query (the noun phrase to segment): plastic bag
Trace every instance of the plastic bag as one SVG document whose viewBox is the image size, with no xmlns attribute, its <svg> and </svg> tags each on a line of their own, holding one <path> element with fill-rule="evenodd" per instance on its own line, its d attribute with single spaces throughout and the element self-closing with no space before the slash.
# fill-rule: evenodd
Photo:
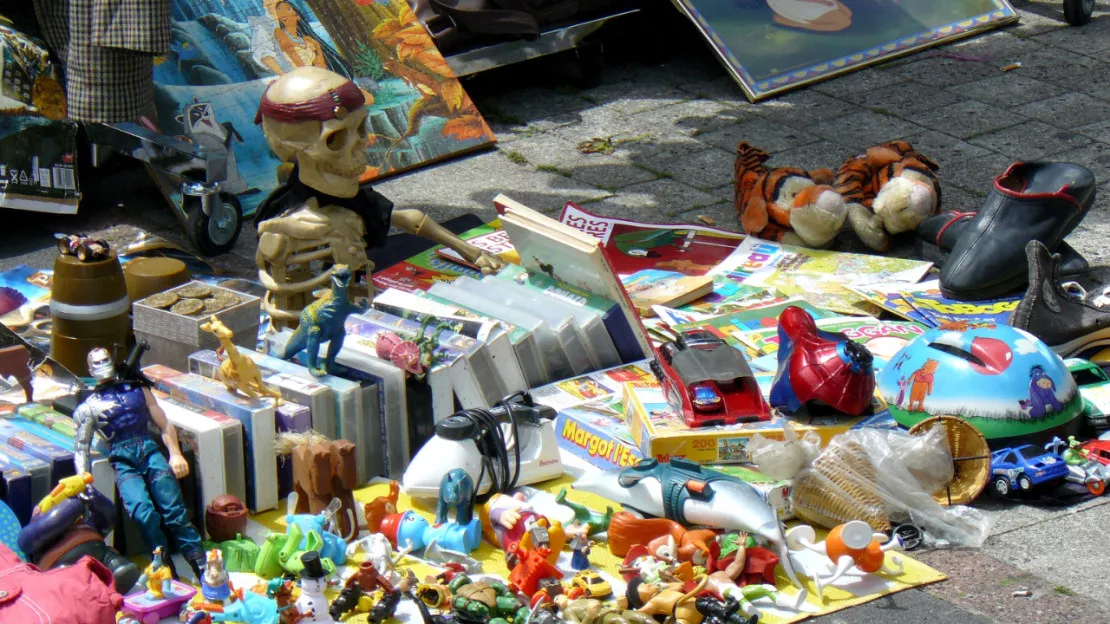
<svg viewBox="0 0 1110 624">
<path fill-rule="evenodd" d="M 786 420 L 783 429 L 783 440 L 771 440 L 759 434 L 754 435 L 748 443 L 748 453 L 752 461 L 765 476 L 777 481 L 793 479 L 802 469 L 811 464 L 820 452 L 821 439 L 814 431 L 808 431 L 800 439 L 791 422 Z"/>
<path fill-rule="evenodd" d="M 947 446 L 947 434 L 943 428 L 938 427 L 919 437 L 903 431 L 867 428 L 852 430 L 836 436 L 812 464 L 797 475 L 791 497 L 795 513 L 807 521 L 829 527 L 852 520 L 863 520 L 877 530 L 888 530 L 892 524 L 911 523 L 923 529 L 930 546 L 981 546 L 989 534 L 995 520 L 994 516 L 966 506 L 943 507 L 933 498 L 932 493 L 942 489 L 952 477 L 952 458 Z"/>
</svg>

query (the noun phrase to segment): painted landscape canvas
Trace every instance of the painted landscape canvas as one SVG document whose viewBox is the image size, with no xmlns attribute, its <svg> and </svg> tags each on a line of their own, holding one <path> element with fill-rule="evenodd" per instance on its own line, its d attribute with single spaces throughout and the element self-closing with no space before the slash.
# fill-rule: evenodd
<svg viewBox="0 0 1110 624">
<path fill-rule="evenodd" d="M 156 60 L 155 73 L 158 122 L 162 132 L 228 155 L 228 169 L 224 189 L 238 196 L 246 214 L 250 214 L 277 183 L 278 160 L 271 154 L 254 119 L 262 93 L 272 79 L 299 66 L 314 65 L 351 77 L 368 96 L 370 139 L 367 149 L 370 165 L 363 179 L 371 180 L 489 145 L 495 137 L 405 0 L 174 0 L 172 52 Z"/>
<path fill-rule="evenodd" d="M 1017 14 L 1006 0 L 673 0 L 694 21 L 751 100 L 756 101 L 784 91 L 954 39 L 967 36 L 1017 20 Z"/>
</svg>

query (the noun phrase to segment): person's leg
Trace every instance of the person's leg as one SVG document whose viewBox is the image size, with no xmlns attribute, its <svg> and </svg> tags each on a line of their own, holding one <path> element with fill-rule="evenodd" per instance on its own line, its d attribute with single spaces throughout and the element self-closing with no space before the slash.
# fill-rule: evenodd
<svg viewBox="0 0 1110 624">
<path fill-rule="evenodd" d="M 64 64 L 67 59 L 69 40 L 69 0 L 33 0 L 33 8 L 44 39 L 59 61 Z"/>
<path fill-rule="evenodd" d="M 161 517 L 161 522 L 166 531 L 174 540 L 180 553 L 192 564 L 203 566 L 204 558 L 201 540 L 198 532 L 189 521 L 188 514 L 180 487 L 167 461 L 154 441 L 149 439 L 143 442 L 144 472 L 146 485 Z"/>
<path fill-rule="evenodd" d="M 144 477 L 145 467 L 143 461 L 141 445 L 138 440 L 121 442 L 113 445 L 111 452 L 111 462 L 115 471 L 116 488 L 126 513 L 136 523 L 148 553 L 161 546 L 163 551 L 167 550 L 167 539 L 161 528 L 161 518 L 148 492 Z"/>
</svg>

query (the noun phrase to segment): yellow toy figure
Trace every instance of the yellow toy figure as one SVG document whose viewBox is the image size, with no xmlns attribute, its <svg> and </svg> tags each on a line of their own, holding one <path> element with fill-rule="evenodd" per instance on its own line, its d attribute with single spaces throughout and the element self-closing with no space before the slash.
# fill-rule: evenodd
<svg viewBox="0 0 1110 624">
<path fill-rule="evenodd" d="M 61 479 L 58 484 L 33 510 L 33 515 L 45 514 L 52 508 L 66 500 L 86 490 L 87 486 L 93 484 L 93 476 L 88 472 Z"/>
<path fill-rule="evenodd" d="M 153 553 L 153 557 L 152 562 L 145 568 L 144 573 L 147 578 L 147 583 L 148 591 L 151 597 L 156 600 L 161 600 L 165 598 L 165 594 L 170 591 L 171 586 L 172 574 L 170 567 L 163 564 L 163 552 L 161 547 L 156 547 Z"/>
<path fill-rule="evenodd" d="M 488 541 L 509 553 L 513 544 L 528 551 L 542 545 L 550 549 L 549 563 L 555 563 L 566 541 L 562 525 L 559 521 L 550 519 L 536 512 L 531 504 L 526 501 L 523 494 L 519 492 L 513 495 L 496 494 L 485 504 L 478 508 L 479 517 L 482 522 L 484 535 Z"/>
<path fill-rule="evenodd" d="M 212 315 L 209 321 L 199 326 L 202 330 L 214 334 L 219 341 L 221 346 L 217 351 L 217 355 L 226 355 L 227 359 L 220 364 L 219 377 L 229 391 L 241 393 L 251 398 L 266 396 L 272 397 L 279 405 L 281 400 L 280 393 L 264 385 L 255 362 L 248 357 L 241 355 L 233 341 L 233 332 L 222 323 L 216 316 Z"/>
</svg>

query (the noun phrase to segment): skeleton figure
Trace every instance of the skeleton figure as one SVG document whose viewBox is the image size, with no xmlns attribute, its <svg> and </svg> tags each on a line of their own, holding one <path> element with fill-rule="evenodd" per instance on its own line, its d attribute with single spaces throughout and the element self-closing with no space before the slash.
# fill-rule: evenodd
<svg viewBox="0 0 1110 624">
<path fill-rule="evenodd" d="M 148 389 L 140 383 L 117 379 L 115 365 L 106 349 L 94 348 L 87 356 L 88 369 L 98 383 L 88 398 L 77 407 L 73 417 L 77 424 L 74 460 L 77 474 L 90 472 L 90 453 L 94 435 L 98 433 L 108 440 L 110 461 L 115 471 L 116 487 L 126 512 L 134 520 L 147 547 L 152 551 L 158 548 L 169 553 L 164 527 L 199 578 L 205 562 L 200 536 L 191 524 L 177 479 L 188 475 L 189 468 L 181 452 L 175 429 Z M 150 423 L 158 428 L 169 455 L 168 463 L 148 430 Z"/>
<path fill-rule="evenodd" d="M 233 139 L 243 144 L 243 139 L 230 121 L 218 122 L 213 104 L 209 102 L 195 102 L 186 106 L 181 119 L 185 135 L 204 148 L 211 155 L 224 158 L 225 164 L 224 180 L 220 183 L 222 189 L 234 195 L 240 195 L 259 191 L 248 187 L 237 167 L 235 151 L 232 143 Z"/>
<path fill-rule="evenodd" d="M 355 275 L 373 271 L 365 250 L 383 246 L 391 226 L 450 247 L 483 271 L 495 271 L 503 265 L 502 261 L 459 239 L 418 209 L 394 209 L 391 201 L 359 181 L 367 166 L 366 147 L 369 141 L 365 96 L 358 86 L 339 74 L 317 67 L 300 67 L 276 79 L 263 94 L 256 122 L 261 123 L 269 147 L 281 161 L 296 165 L 288 179 L 265 200 L 256 213 L 260 242 L 256 258 L 260 279 L 268 292 L 263 304 L 277 327 L 296 327 L 299 311 L 311 301 L 311 293 L 326 284 L 328 274 L 320 270 L 318 264 L 347 264 Z M 372 288 L 367 279 L 366 296 Z"/>
</svg>

